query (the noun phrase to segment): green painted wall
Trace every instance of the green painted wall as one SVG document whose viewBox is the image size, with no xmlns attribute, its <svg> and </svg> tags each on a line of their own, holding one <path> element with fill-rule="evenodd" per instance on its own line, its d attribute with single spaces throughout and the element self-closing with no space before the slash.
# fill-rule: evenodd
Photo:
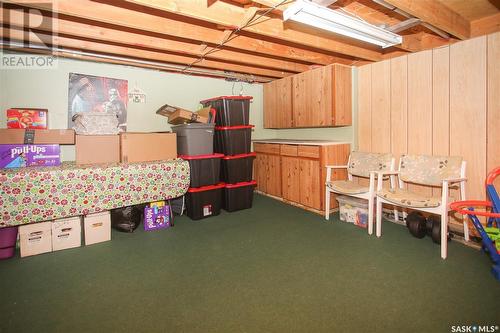
<svg viewBox="0 0 500 333">
<path fill-rule="evenodd" d="M 356 130 L 357 120 L 357 70 L 353 68 L 353 126 L 332 128 L 294 129 L 272 130 L 263 128 L 263 89 L 261 84 L 232 83 L 224 80 L 183 75 L 119 65 L 99 63 L 70 59 L 59 59 L 58 69 L 46 70 L 0 70 L 0 127 L 5 127 L 6 119 L 4 110 L 10 107 L 36 107 L 49 109 L 49 128 L 66 128 L 68 93 L 68 77 L 70 72 L 124 79 L 129 81 L 129 91 L 138 86 L 146 95 L 146 103 L 142 104 L 128 103 L 128 131 L 166 131 L 170 129 L 167 119 L 155 114 L 156 109 L 166 103 L 195 111 L 199 106 L 199 101 L 203 99 L 223 95 L 239 94 L 243 88 L 243 94 L 253 96 L 250 121 L 255 127 L 253 139 L 307 139 L 336 140 L 352 142 L 353 148 L 357 146 Z M 74 146 L 64 146 L 62 150 L 63 160 L 74 160 Z"/>
<path fill-rule="evenodd" d="M 99 63 L 69 59 L 59 59 L 58 69 L 46 70 L 29 70 L 25 69 L 7 70 L 0 70 L 0 127 L 6 128 L 6 116 L 4 110 L 10 107 L 36 107 L 49 109 L 49 128 L 67 128 L 68 78 L 70 72 L 109 77 L 128 80 L 129 92 L 136 86 L 146 94 L 146 104 L 128 103 L 128 131 L 166 131 L 170 129 L 167 119 L 154 113 L 163 104 L 170 104 L 192 110 L 198 109 L 200 100 L 221 95 L 232 95 L 233 83 L 220 79 L 208 78 L 162 72 L 154 70 L 137 68 L 119 65 Z M 238 95 L 243 87 L 243 94 L 253 96 L 251 111 L 250 122 L 255 125 L 254 138 L 275 138 L 275 130 L 263 129 L 263 89 L 261 84 L 246 84 L 235 83 L 234 88 L 234 93 Z M 74 146 L 64 146 L 62 153 L 64 160 L 74 160 Z"/>
</svg>

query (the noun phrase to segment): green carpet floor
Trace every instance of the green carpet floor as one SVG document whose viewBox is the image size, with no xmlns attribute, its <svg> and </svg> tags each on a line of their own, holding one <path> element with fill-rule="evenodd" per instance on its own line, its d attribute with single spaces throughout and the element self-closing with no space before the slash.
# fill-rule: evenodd
<svg viewBox="0 0 500 333">
<path fill-rule="evenodd" d="M 326 223 L 320 216 L 256 195 L 253 209 L 229 214 L 223 211 L 220 216 L 194 222 L 185 217 L 177 218 L 175 228 L 154 232 L 145 232 L 139 229 L 130 235 L 113 231 L 111 242 L 20 259 L 0 261 L 0 332 L 339 332 L 451 332 L 451 325 L 500 325 L 500 283 L 491 276 L 489 258 L 484 254 L 456 243 L 450 243 L 448 260 L 440 260 L 439 247 L 428 238 L 420 240 L 410 236 L 406 228 L 386 222 L 383 236 L 379 239 L 352 225 L 340 222 L 335 218 Z"/>
</svg>

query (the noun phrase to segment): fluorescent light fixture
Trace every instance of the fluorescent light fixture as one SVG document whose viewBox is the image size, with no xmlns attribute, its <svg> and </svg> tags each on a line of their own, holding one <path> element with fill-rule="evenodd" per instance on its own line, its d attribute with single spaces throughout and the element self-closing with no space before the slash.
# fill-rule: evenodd
<svg viewBox="0 0 500 333">
<path fill-rule="evenodd" d="M 298 0 L 284 11 L 283 16 L 283 21 L 291 20 L 356 39 L 378 45 L 384 48 L 402 43 L 402 36 L 391 32 L 368 23 L 362 20 L 337 11 L 319 5 L 309 1 L 302 0 Z"/>
</svg>

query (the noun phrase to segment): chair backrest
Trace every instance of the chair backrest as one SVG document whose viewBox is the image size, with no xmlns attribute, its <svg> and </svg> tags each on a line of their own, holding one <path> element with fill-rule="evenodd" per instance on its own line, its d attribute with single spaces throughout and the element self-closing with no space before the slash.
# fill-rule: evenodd
<svg viewBox="0 0 500 333">
<path fill-rule="evenodd" d="M 369 153 L 365 152 L 353 151 L 350 155 L 348 166 L 348 171 L 351 175 L 363 177 L 369 177 L 371 171 L 391 171 L 393 160 L 392 154 L 388 153 L 383 154 L 377 153 Z"/>
<path fill-rule="evenodd" d="M 402 155 L 400 159 L 400 164 L 399 168 L 400 174 L 400 179 L 405 182 L 409 182 L 419 184 L 433 186 L 440 186 L 443 180 L 449 178 L 459 178 L 465 176 L 463 175 L 464 169 L 463 158 L 458 156 L 440 156 L 418 155 Z"/>
</svg>

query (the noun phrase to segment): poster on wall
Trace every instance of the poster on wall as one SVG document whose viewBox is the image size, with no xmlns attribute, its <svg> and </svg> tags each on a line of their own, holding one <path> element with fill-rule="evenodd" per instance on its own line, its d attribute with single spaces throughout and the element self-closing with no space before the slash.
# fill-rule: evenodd
<svg viewBox="0 0 500 333">
<path fill-rule="evenodd" d="M 75 115 L 87 112 L 99 112 L 116 114 L 121 131 L 126 131 L 127 108 L 128 96 L 128 81 L 125 80 L 74 73 L 69 73 L 69 80 L 68 111 L 68 128 L 73 128 L 74 123 L 73 118 Z"/>
</svg>

